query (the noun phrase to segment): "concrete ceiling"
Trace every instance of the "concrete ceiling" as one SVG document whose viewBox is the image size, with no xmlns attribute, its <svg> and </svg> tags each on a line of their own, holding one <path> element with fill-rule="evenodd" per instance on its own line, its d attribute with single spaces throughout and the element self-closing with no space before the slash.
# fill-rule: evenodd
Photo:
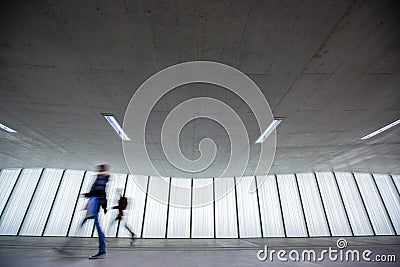
<svg viewBox="0 0 400 267">
<path fill-rule="evenodd" d="M 400 173 L 400 126 L 394 128 L 372 139 L 362 142 L 359 138 L 387 124 L 400 118 L 400 1 L 263 1 L 66 1 L 2 1 L 0 9 L 0 121 L 19 132 L 13 135 L 0 130 L 0 168 L 39 166 L 84 169 L 92 169 L 96 163 L 108 162 L 116 172 L 127 172 L 120 139 L 102 117 L 100 113 L 112 112 L 121 123 L 129 100 L 140 85 L 153 74 L 167 67 L 178 63 L 197 60 L 208 60 L 227 64 L 243 72 L 256 82 L 268 101 L 275 117 L 285 117 L 277 132 L 277 151 L 270 173 L 287 173 L 331 170 L 388 173 Z M 161 127 L 163 117 L 180 101 L 196 96 L 213 96 L 226 102 L 249 120 L 249 134 L 253 139 L 260 133 L 246 107 L 238 100 L 217 88 L 200 83 L 176 89 L 158 103 L 147 132 L 156 159 L 166 174 L 176 176 L 173 168 L 156 153 L 162 149 L 153 130 Z M 230 154 L 228 140 L 223 128 L 200 118 L 185 126 L 180 144 L 184 154 L 190 159 L 199 157 L 198 142 L 205 137 L 213 138 L 221 150 L 217 156 L 218 160 L 205 176 L 215 176 Z"/>
</svg>

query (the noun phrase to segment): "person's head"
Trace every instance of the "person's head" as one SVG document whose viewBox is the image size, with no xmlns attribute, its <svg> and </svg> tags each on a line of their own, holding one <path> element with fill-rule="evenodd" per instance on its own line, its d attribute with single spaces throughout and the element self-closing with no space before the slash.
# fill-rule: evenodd
<svg viewBox="0 0 400 267">
<path fill-rule="evenodd" d="M 108 166 L 105 164 L 101 164 L 97 166 L 97 171 L 99 172 L 103 172 L 108 170 Z"/>
</svg>

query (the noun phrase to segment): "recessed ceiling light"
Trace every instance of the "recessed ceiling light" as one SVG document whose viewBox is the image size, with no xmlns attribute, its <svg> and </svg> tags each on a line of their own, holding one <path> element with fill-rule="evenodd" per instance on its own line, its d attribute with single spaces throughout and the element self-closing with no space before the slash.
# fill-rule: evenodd
<svg viewBox="0 0 400 267">
<path fill-rule="evenodd" d="M 265 141 L 272 132 L 283 120 L 284 119 L 274 119 L 273 121 L 262 134 L 256 141 L 255 143 L 261 143 Z"/>
<path fill-rule="evenodd" d="M 13 133 L 18 133 L 16 131 L 8 127 L 3 124 L 0 123 L 0 129 L 1 129 L 8 132 Z"/>
<path fill-rule="evenodd" d="M 361 138 L 361 140 L 365 140 L 370 138 L 383 132 L 384 131 L 389 129 L 399 124 L 400 123 L 400 119 L 399 119 L 395 121 L 375 131 Z"/>
<path fill-rule="evenodd" d="M 116 132 L 121 138 L 122 140 L 126 141 L 130 141 L 129 137 L 126 135 L 122 128 L 119 124 L 115 118 L 113 114 L 105 113 L 103 114 L 102 112 L 102 114 L 107 121 L 113 128 Z"/>
</svg>

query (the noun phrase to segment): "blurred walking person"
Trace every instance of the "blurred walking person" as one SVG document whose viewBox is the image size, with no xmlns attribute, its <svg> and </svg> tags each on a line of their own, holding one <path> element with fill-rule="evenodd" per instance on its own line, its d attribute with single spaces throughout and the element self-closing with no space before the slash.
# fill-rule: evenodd
<svg viewBox="0 0 400 267">
<path fill-rule="evenodd" d="M 122 193 L 122 189 L 118 189 L 117 192 L 120 196 L 120 197 L 118 201 L 118 205 L 112 207 L 112 209 L 118 209 L 118 213 L 116 218 L 115 219 L 111 224 L 110 227 L 116 222 L 121 222 L 121 221 L 123 218 L 124 214 L 124 210 L 126 210 L 128 205 L 128 200 Z M 136 235 L 134 233 L 128 226 L 126 222 L 125 225 L 125 227 L 129 232 L 131 235 L 131 244 L 133 244 L 134 239 Z"/>
<path fill-rule="evenodd" d="M 99 249 L 97 254 L 92 255 L 89 259 L 93 259 L 104 258 L 106 254 L 106 249 L 105 236 L 101 228 L 98 218 L 98 214 L 101 206 L 106 214 L 107 212 L 107 208 L 106 185 L 109 180 L 110 174 L 108 171 L 108 166 L 104 164 L 96 166 L 98 173 L 96 179 L 91 188 L 90 192 L 84 194 L 84 196 L 89 198 L 87 209 L 87 215 L 83 221 L 81 225 L 83 225 L 87 219 L 94 218 L 94 224 L 96 228 L 98 234 L 99 242 Z"/>
</svg>

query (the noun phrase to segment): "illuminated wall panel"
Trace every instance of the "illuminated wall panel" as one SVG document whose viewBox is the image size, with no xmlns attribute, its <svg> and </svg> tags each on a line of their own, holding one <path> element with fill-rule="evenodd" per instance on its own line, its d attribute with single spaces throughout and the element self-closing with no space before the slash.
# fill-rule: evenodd
<svg viewBox="0 0 400 267">
<path fill-rule="evenodd" d="M 318 172 L 260 177 L 187 179 L 138 176 L 113 173 L 107 186 L 108 210 L 107 215 L 100 211 L 99 218 L 101 226 L 107 237 L 132 237 L 126 226 L 139 237 L 150 238 L 224 238 L 280 237 L 335 236 L 399 235 L 400 230 L 400 175 L 371 174 L 342 172 Z M 89 192 L 97 173 L 72 170 L 50 169 L 15 169 L 0 171 L 0 235 L 63 236 L 97 237 L 92 218 L 81 229 L 80 224 L 85 216 L 87 199 L 80 195 Z M 121 222 L 115 220 L 118 210 L 111 208 L 117 204 L 121 194 L 125 194 L 128 200 L 128 205 Z"/>
<path fill-rule="evenodd" d="M 22 235 L 41 236 L 47 219 L 60 182 L 63 170 L 59 169 L 45 169 L 40 180 L 36 191 L 33 197 L 31 205 L 28 211 L 19 234 Z"/>
<path fill-rule="evenodd" d="M 2 170 L 0 173 L 0 215 L 3 211 L 5 206 L 15 184 L 21 171 L 20 169 L 11 169 L 9 170 Z"/>
<path fill-rule="evenodd" d="M 190 217 L 191 195 L 191 179 L 186 179 L 172 178 L 171 187 L 170 202 L 168 217 L 168 230 L 167 237 L 174 238 L 190 238 Z"/>
<path fill-rule="evenodd" d="M 141 233 L 142 229 L 144 209 L 146 197 L 146 193 L 148 181 L 148 176 L 144 176 L 134 175 L 136 176 L 129 175 L 127 183 L 125 195 L 128 201 L 127 209 L 124 213 L 124 218 L 120 224 L 118 233 L 118 237 L 131 237 L 130 233 L 126 228 L 127 225 L 139 238 Z"/>
<path fill-rule="evenodd" d="M 145 214 L 143 234 L 143 237 L 156 238 L 165 238 L 166 230 L 167 215 L 169 192 L 169 184 L 170 178 L 151 177 L 150 180 L 146 207 Z"/>
<path fill-rule="evenodd" d="M 95 180 L 96 176 L 96 172 L 86 172 L 79 195 L 78 201 L 77 201 L 75 210 L 73 214 L 72 221 L 68 235 L 69 236 L 91 237 L 92 233 L 94 224 L 93 220 L 90 219 L 85 222 L 83 226 L 81 225 L 86 215 L 86 206 L 88 202 L 88 198 L 83 197 L 82 194 L 89 192 Z"/>
<path fill-rule="evenodd" d="M 17 234 L 24 217 L 33 194 L 39 179 L 42 169 L 24 169 L 11 195 L 8 203 L 3 212 L 0 223 L 0 233 L 4 235 L 15 235 Z"/>
<path fill-rule="evenodd" d="M 392 180 L 389 175 L 374 174 L 373 175 L 381 195 L 390 217 L 397 234 L 400 234 L 400 196 Z"/>
<path fill-rule="evenodd" d="M 53 208 L 50 213 L 49 221 L 45 229 L 44 236 L 66 236 L 67 234 L 73 213 L 84 175 L 84 171 L 72 170 L 67 170 L 64 174 Z"/>
<path fill-rule="evenodd" d="M 214 238 L 214 216 L 213 193 L 213 179 L 193 179 L 192 221 L 192 238 Z"/>
<path fill-rule="evenodd" d="M 374 233 L 370 222 L 364 205 L 352 173 L 345 172 L 337 172 L 336 176 L 338 184 L 343 200 L 353 231 L 354 235 L 358 236 L 363 235 L 373 235 Z"/>
<path fill-rule="evenodd" d="M 400 193 L 400 175 L 392 175 L 393 180 L 399 193 Z"/>
<path fill-rule="evenodd" d="M 346 212 L 344 208 L 342 199 L 333 173 L 329 172 L 322 172 L 320 173 L 316 173 L 319 186 L 326 212 L 332 235 L 335 236 L 348 236 L 352 235 L 351 229 L 348 220 Z"/>
<path fill-rule="evenodd" d="M 261 237 L 260 215 L 258 207 L 257 194 L 256 192 L 255 179 L 254 177 L 244 177 L 241 179 L 237 179 L 237 199 L 238 209 L 239 223 L 240 237 Z"/>
<path fill-rule="evenodd" d="M 307 231 L 303 213 L 298 190 L 296 182 L 294 175 L 277 175 L 278 187 L 280 194 L 280 198 L 282 206 L 286 233 L 287 237 L 307 237 Z"/>
<path fill-rule="evenodd" d="M 284 237 L 285 235 L 279 198 L 276 181 L 276 177 L 272 175 L 265 176 L 258 176 L 257 179 L 258 192 L 262 223 L 263 235 L 265 237 Z"/>
<path fill-rule="evenodd" d="M 219 179 L 215 179 L 215 195 L 216 203 L 215 201 L 216 237 L 219 238 L 237 238 L 238 236 L 237 214 L 236 212 L 235 189 L 234 178 L 221 178 Z"/>
<path fill-rule="evenodd" d="M 297 175 L 297 179 L 302 200 L 304 210 L 309 231 L 309 236 L 329 236 L 330 234 L 328 225 L 326 220 L 326 216 L 319 191 L 314 174 L 310 173 L 302 173 Z"/>
<path fill-rule="evenodd" d="M 360 173 L 355 173 L 355 178 L 358 185 L 366 207 L 368 213 L 372 224 L 376 234 L 379 235 L 393 235 L 395 234 L 391 224 L 390 220 L 386 211 L 382 200 L 380 197 L 378 190 L 372 177 L 370 174 Z"/>
</svg>

